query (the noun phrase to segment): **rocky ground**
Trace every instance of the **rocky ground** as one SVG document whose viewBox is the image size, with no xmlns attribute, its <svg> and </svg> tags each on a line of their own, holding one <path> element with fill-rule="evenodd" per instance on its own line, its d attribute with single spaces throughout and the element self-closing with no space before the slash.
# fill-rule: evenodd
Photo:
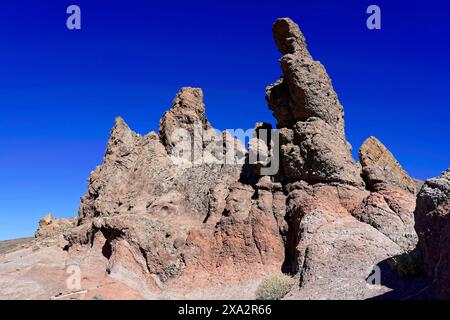
<svg viewBox="0 0 450 320">
<path fill-rule="evenodd" d="M 0 254 L 4 254 L 18 250 L 21 248 L 25 247 L 31 243 L 34 239 L 35 238 L 19 238 L 17 239 L 1 241 L 0 242 Z"/>
<path fill-rule="evenodd" d="M 247 150 L 227 132 L 216 132 L 206 117 L 202 89 L 185 87 L 178 92 L 170 108 L 161 118 L 158 131 L 142 136 L 132 131 L 121 117 L 117 118 L 111 133 L 103 163 L 90 174 L 87 193 L 82 197 L 77 219 L 56 219 L 48 215 L 41 220 L 34 240 L 21 247 L 0 253 L 0 298 L 51 299 L 256 299 L 256 288 L 265 277 L 283 272 L 291 276 L 295 283 L 284 299 L 415 299 L 448 298 L 449 264 L 449 173 L 423 183 L 411 179 L 389 150 L 376 137 L 369 137 L 359 149 L 359 163 L 354 160 L 345 134 L 344 111 L 324 66 L 310 55 L 303 33 L 292 20 L 283 17 L 273 24 L 273 37 L 280 54 L 281 77 L 266 88 L 266 98 L 277 124 L 268 140 L 264 138 L 271 125 L 257 122 Z M 277 171 L 270 172 L 278 157 Z"/>
</svg>

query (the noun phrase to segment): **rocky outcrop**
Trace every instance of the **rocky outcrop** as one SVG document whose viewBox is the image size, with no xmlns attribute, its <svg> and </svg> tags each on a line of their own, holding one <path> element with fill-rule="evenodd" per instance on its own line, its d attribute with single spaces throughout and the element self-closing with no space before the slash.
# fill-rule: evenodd
<svg viewBox="0 0 450 320">
<path fill-rule="evenodd" d="M 163 115 L 158 134 L 152 132 L 144 136 L 133 133 L 121 118 L 117 119 L 111 133 L 103 163 L 90 175 L 88 192 L 82 199 L 79 211 L 80 226 L 67 235 L 69 252 L 80 250 L 100 236 L 108 253 L 110 272 L 115 272 L 115 266 L 134 261 L 135 267 L 144 278 L 155 279 L 155 286 L 171 282 L 183 282 L 186 289 L 196 285 L 216 274 L 214 281 L 237 281 L 253 270 L 275 270 L 280 268 L 284 255 L 282 238 L 279 232 L 282 222 L 270 179 L 264 185 L 254 184 L 254 179 L 258 179 L 251 166 L 244 166 L 237 159 L 245 155 L 245 150 L 240 142 L 225 133 L 218 133 L 212 129 L 206 117 L 202 91 L 195 88 L 182 88 L 173 101 L 172 108 Z M 180 150 L 191 152 L 179 163 Z M 128 252 L 129 259 L 122 257 L 124 251 Z M 233 152 L 230 163 L 225 160 Z M 232 145 L 232 149 L 224 148 L 225 144 Z M 223 162 L 210 161 L 212 157 Z"/>
<path fill-rule="evenodd" d="M 360 176 L 360 172 L 354 161 L 347 141 L 338 133 L 337 129 L 332 127 L 320 118 L 312 117 L 304 121 L 296 122 L 291 128 L 282 128 L 279 130 L 280 136 L 280 155 L 281 165 L 286 181 L 291 181 L 304 180 L 313 183 L 340 183 L 363 187 L 363 183 Z"/>
<path fill-rule="evenodd" d="M 63 219 L 54 219 L 51 214 L 47 214 L 46 216 L 42 218 L 39 222 L 39 228 L 36 230 L 35 237 L 38 238 L 52 237 L 53 236 L 60 235 L 76 226 L 77 219 L 73 218 Z"/>
<path fill-rule="evenodd" d="M 228 132 L 219 132 L 213 129 L 206 116 L 202 89 L 188 87 L 182 88 L 160 120 L 158 133 L 151 132 L 143 136 L 132 131 L 121 117 L 115 120 L 103 161 L 89 176 L 87 193 L 82 197 L 76 226 L 65 232 L 65 259 L 83 267 L 87 274 L 95 274 L 95 284 L 112 279 L 138 292 L 138 296 L 149 298 L 162 297 L 173 292 L 182 293 L 176 297 L 192 296 L 193 291 L 258 282 L 263 276 L 281 270 L 292 275 L 298 282 L 286 298 L 295 299 L 363 299 L 385 293 L 389 288 L 368 285 L 367 279 L 380 263 L 414 248 L 416 239 L 413 226 L 414 197 L 409 178 L 387 149 L 374 138 L 367 139 L 360 151 L 361 167 L 356 163 L 345 135 L 344 112 L 325 69 L 308 51 L 305 39 L 298 26 L 288 18 L 281 18 L 273 26 L 274 41 L 282 55 L 280 62 L 283 77 L 266 88 L 266 97 L 277 123 L 275 131 L 268 123 L 257 123 L 247 149 Z M 230 295 L 223 298 L 250 297 L 246 290 L 240 290 L 240 295 Z M 42 229 L 54 223 L 47 219 L 42 222 Z"/>
<path fill-rule="evenodd" d="M 317 182 L 330 183 L 335 182 L 360 186 L 364 185 L 360 177 L 359 170 L 352 157 L 350 144 L 345 139 L 343 109 L 332 86 L 331 81 L 322 65 L 318 61 L 314 61 L 308 51 L 304 37 L 297 25 L 287 17 L 276 21 L 273 27 L 274 40 L 279 50 L 283 55 L 280 61 L 283 77 L 274 84 L 266 87 L 266 98 L 277 122 L 280 134 L 280 156 L 285 180 L 290 181 L 303 180 L 316 183 Z"/>
<path fill-rule="evenodd" d="M 368 187 L 372 190 L 376 190 L 386 185 L 399 187 L 415 195 L 416 184 L 412 178 L 407 174 L 392 154 L 379 140 L 372 136 L 364 142 L 359 151 L 359 157 L 362 168 L 362 175 Z"/>
<path fill-rule="evenodd" d="M 415 187 L 415 181 L 409 177 L 388 149 L 378 140 L 374 137 L 369 137 L 361 146 L 359 152 L 360 163 L 362 168 L 362 175 L 366 183 L 368 189 L 372 191 L 359 207 L 354 210 L 353 214 L 357 219 L 370 225 L 378 230 L 400 246 L 404 252 L 408 252 L 414 249 L 417 243 L 417 235 L 414 229 Z"/>
<path fill-rule="evenodd" d="M 273 26 L 274 39 L 278 49 L 283 55 L 280 62 L 283 73 L 282 78 L 266 89 L 267 99 L 279 127 L 291 126 L 299 121 L 305 121 L 312 117 L 318 117 L 337 131 L 342 138 L 344 134 L 343 109 L 332 86 L 331 81 L 320 62 L 314 61 L 307 49 L 305 38 L 297 25 L 288 18 L 277 19 Z"/>
<path fill-rule="evenodd" d="M 402 248 L 406 253 L 412 250 L 416 247 L 417 241 L 417 235 L 414 228 L 414 219 L 415 199 L 414 195 L 399 188 L 394 186 L 390 186 L 371 193 L 367 196 L 359 207 L 355 209 L 352 213 L 358 220 L 368 224 L 385 235 Z"/>
<path fill-rule="evenodd" d="M 402 246 L 410 246 L 406 236 L 412 236 L 402 228 L 390 230 L 386 224 L 391 221 L 379 221 L 383 228 L 375 228 L 369 219 L 360 218 L 368 216 L 375 195 L 371 195 L 361 177 L 361 171 L 351 155 L 351 147 L 345 138 L 343 110 L 324 67 L 312 58 L 307 49 L 305 40 L 297 25 L 286 17 L 276 21 L 273 27 L 274 40 L 283 55 L 280 62 L 284 77 L 266 89 L 266 98 L 276 119 L 280 138 L 280 179 L 286 194 L 286 219 L 288 226 L 286 234 L 286 251 L 284 271 L 297 275 L 300 284 L 290 292 L 289 299 L 317 299 L 366 298 L 380 293 L 369 289 L 366 279 L 377 263 L 403 252 Z M 397 203 L 394 194 L 386 190 L 387 208 L 402 227 L 404 223 L 412 228 L 407 216 L 412 217 L 411 203 L 415 200 L 407 197 Z"/>
<path fill-rule="evenodd" d="M 417 197 L 417 203 L 415 213 L 415 228 L 417 232 L 419 240 L 418 246 L 422 254 L 423 266 L 426 275 L 432 280 L 435 293 L 437 298 L 444 299 L 450 299 L 450 199 L 450 168 L 439 177 L 427 180 L 423 186 Z"/>
<path fill-rule="evenodd" d="M 339 186 L 317 185 L 311 186 L 303 183 L 290 188 L 296 188 L 290 192 L 288 208 L 291 229 L 289 233 L 292 242 L 293 250 L 287 261 L 292 261 L 291 269 L 299 277 L 299 287 L 290 292 L 288 299 L 363 299 L 383 293 L 387 289 L 382 287 L 371 287 L 366 280 L 380 262 L 398 254 L 400 250 L 398 246 L 388 238 L 370 226 L 355 219 L 349 213 L 346 203 L 350 198 L 352 203 L 362 198 L 359 191 Z"/>
</svg>

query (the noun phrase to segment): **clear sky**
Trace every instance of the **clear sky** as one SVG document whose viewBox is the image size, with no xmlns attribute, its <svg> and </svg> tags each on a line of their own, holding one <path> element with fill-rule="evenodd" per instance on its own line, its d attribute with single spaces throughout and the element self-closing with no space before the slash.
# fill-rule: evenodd
<svg viewBox="0 0 450 320">
<path fill-rule="evenodd" d="M 264 98 L 265 86 L 279 78 L 278 53 L 272 40 L 271 25 L 277 17 L 289 16 L 299 24 L 305 35 L 312 55 L 324 64 L 345 109 L 346 131 L 355 153 L 365 138 L 373 134 L 384 143 L 413 177 L 424 178 L 435 176 L 450 166 L 450 0 L 405 1 L 400 0 L 282 1 L 215 1 L 71 0 L 16 0 L 2 2 L 0 12 L 0 239 L 33 235 L 39 218 L 49 212 L 58 217 L 76 216 L 79 199 L 86 191 L 88 175 L 102 160 L 110 129 L 116 116 L 121 115 L 133 130 L 142 133 L 157 129 L 159 118 L 170 106 L 175 93 L 183 86 L 203 87 L 208 118 L 216 128 L 252 128 L 256 121 L 274 122 Z M 366 29 L 366 9 L 372 3 L 381 7 L 382 30 Z M 69 31 L 66 27 L 66 9 L 72 3 L 81 7 L 81 30 Z"/>
</svg>

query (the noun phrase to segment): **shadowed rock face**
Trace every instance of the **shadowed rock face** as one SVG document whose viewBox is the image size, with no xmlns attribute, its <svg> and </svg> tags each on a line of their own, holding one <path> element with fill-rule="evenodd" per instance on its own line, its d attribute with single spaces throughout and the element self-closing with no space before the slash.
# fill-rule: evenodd
<svg viewBox="0 0 450 320">
<path fill-rule="evenodd" d="M 415 212 L 415 226 L 419 239 L 419 248 L 422 254 L 423 264 L 424 269 L 427 275 L 433 282 L 433 286 L 437 297 L 443 299 L 450 299 L 450 199 L 450 168 L 440 176 L 426 181 L 417 197 L 417 204 Z"/>
<path fill-rule="evenodd" d="M 365 181 L 370 189 L 375 190 L 387 185 L 397 186 L 415 195 L 416 188 L 416 184 L 412 178 L 407 174 L 392 154 L 379 140 L 372 136 L 370 137 L 364 142 L 359 151 L 359 157 L 362 168 L 362 173 Z"/>
</svg>

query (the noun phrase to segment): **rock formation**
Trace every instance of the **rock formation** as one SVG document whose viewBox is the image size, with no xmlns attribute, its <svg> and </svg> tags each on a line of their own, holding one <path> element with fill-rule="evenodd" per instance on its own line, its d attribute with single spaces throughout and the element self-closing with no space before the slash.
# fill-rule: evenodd
<svg viewBox="0 0 450 320">
<path fill-rule="evenodd" d="M 140 273 L 151 279 L 156 279 L 154 286 L 178 278 L 180 282 L 190 279 L 186 286 L 200 285 L 201 281 L 216 275 L 215 281 L 235 282 L 256 270 L 275 270 L 281 268 L 284 250 L 275 211 L 279 210 L 273 194 L 274 187 L 270 181 L 255 185 L 241 179 L 245 171 L 240 163 L 209 163 L 210 157 L 227 157 L 227 152 L 234 151 L 232 159 L 245 155 L 245 150 L 240 143 L 224 134 L 204 134 L 212 128 L 206 118 L 201 89 L 193 88 L 182 88 L 175 98 L 171 109 L 162 117 L 158 134 L 152 132 L 143 137 L 131 131 L 121 118 L 116 119 L 102 166 L 96 168 L 89 178 L 88 192 L 82 199 L 79 212 L 80 226 L 67 235 L 69 251 L 83 250 L 87 244 L 100 240 L 108 248 L 109 272 L 115 272 L 123 263 L 131 263 L 123 257 L 125 250 L 132 261 L 138 261 Z M 188 145 L 192 148 L 186 162 L 178 163 L 173 158 L 180 143 L 184 143 L 175 131 L 179 129 L 188 134 Z M 231 139 L 232 149 L 223 149 L 223 143 Z M 208 158 L 202 158 L 209 144 L 213 146 L 209 149 Z"/>
<path fill-rule="evenodd" d="M 387 149 L 376 138 L 370 137 L 360 149 L 360 166 L 352 157 L 351 146 L 346 139 L 343 108 L 324 67 L 309 54 L 305 39 L 298 26 L 288 18 L 277 19 L 272 28 L 275 44 L 282 55 L 280 62 L 283 77 L 266 88 L 266 98 L 277 122 L 275 131 L 268 123 L 257 123 L 246 150 L 241 142 L 229 133 L 215 131 L 207 119 L 202 89 L 186 87 L 179 91 L 170 108 L 161 118 L 158 131 L 142 136 L 132 131 L 121 117 L 115 120 L 102 164 L 91 173 L 86 194 L 82 197 L 77 219 L 64 234 L 66 240 L 63 252 L 50 243 L 43 248 L 39 241 L 41 256 L 27 252 L 28 264 L 38 264 L 59 252 L 54 259 L 59 271 L 40 269 L 30 273 L 35 281 L 41 272 L 63 275 L 62 266 L 76 265 L 82 268 L 89 288 L 87 298 L 99 293 L 107 298 L 253 298 L 257 283 L 268 274 L 283 271 L 297 280 L 287 299 L 364 299 L 385 293 L 391 289 L 383 285 L 371 286 L 366 281 L 383 262 L 414 249 L 417 239 L 414 229 L 414 183 Z M 420 246 L 427 256 L 428 274 L 435 278 L 447 279 L 445 254 L 448 205 L 448 175 L 428 181 L 420 193 L 416 213 L 416 229 L 421 233 Z M 37 236 L 48 234 L 49 227 L 63 224 L 47 216 L 41 223 Z M 276 163 L 279 154 L 279 165 L 272 174 L 267 170 Z M 51 291 L 62 291 L 58 284 L 52 284 Z M 20 276 L 7 268 L 8 275 Z"/>
<path fill-rule="evenodd" d="M 377 263 L 402 252 L 407 245 L 403 243 L 404 233 L 401 217 L 408 216 L 412 222 L 413 199 L 406 198 L 399 204 L 392 202 L 393 211 L 387 206 L 394 219 L 399 220 L 399 230 L 384 230 L 386 221 L 380 221 L 381 227 L 375 229 L 369 219 L 360 219 L 364 214 L 354 217 L 351 213 L 366 210 L 373 203 L 361 177 L 361 173 L 351 154 L 351 147 L 345 138 L 343 110 L 324 67 L 309 55 L 304 37 L 296 24 L 286 17 L 276 21 L 273 27 L 274 38 L 279 50 L 283 55 L 280 62 L 284 77 L 266 89 L 266 97 L 276 119 L 280 135 L 281 181 L 286 193 L 286 218 L 288 226 L 284 269 L 299 276 L 299 288 L 291 290 L 290 298 L 362 298 L 375 294 L 368 289 L 365 280 Z"/>
<path fill-rule="evenodd" d="M 362 167 L 362 174 L 367 184 L 368 189 L 372 191 L 358 208 L 353 211 L 353 215 L 360 220 L 372 226 L 388 237 L 397 244 L 405 251 L 410 251 L 414 249 L 417 243 L 417 237 L 414 227 L 415 191 L 415 183 L 403 169 L 388 149 L 374 137 L 369 137 L 360 148 L 359 153 L 360 162 Z"/>
<path fill-rule="evenodd" d="M 450 168 L 438 177 L 426 181 L 418 195 L 415 213 L 415 226 L 419 240 L 418 246 L 422 255 L 423 267 L 426 274 L 433 283 L 433 287 L 436 297 L 442 299 L 450 299 L 450 194 Z"/>
<path fill-rule="evenodd" d="M 64 232 L 71 229 L 76 226 L 77 219 L 73 218 L 65 219 L 54 219 L 51 214 L 47 214 L 46 216 L 42 218 L 39 222 L 39 227 L 36 231 L 35 236 L 36 238 L 49 237 L 60 235 Z"/>
<path fill-rule="evenodd" d="M 359 151 L 359 157 L 362 168 L 364 180 L 370 189 L 376 190 L 386 185 L 390 185 L 397 186 L 415 195 L 416 187 L 415 180 L 411 179 L 391 153 L 379 140 L 372 136 L 370 137 L 364 142 Z"/>
</svg>

